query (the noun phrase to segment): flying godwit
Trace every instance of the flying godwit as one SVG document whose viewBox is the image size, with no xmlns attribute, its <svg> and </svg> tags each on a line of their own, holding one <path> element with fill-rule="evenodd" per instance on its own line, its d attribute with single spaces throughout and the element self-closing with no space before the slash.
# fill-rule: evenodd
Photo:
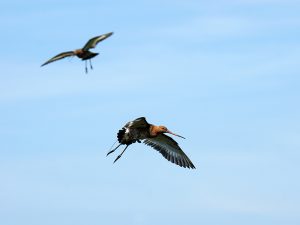
<svg viewBox="0 0 300 225">
<path fill-rule="evenodd" d="M 117 136 L 119 143 L 117 147 L 107 153 L 108 155 L 114 152 L 118 147 L 122 145 L 126 145 L 125 149 L 121 153 L 115 160 L 114 163 L 119 159 L 128 147 L 130 145 L 136 142 L 140 143 L 143 139 L 143 143 L 152 147 L 156 150 L 160 152 L 166 159 L 182 167 L 187 168 L 195 169 L 195 167 L 191 161 L 188 157 L 182 150 L 179 146 L 177 142 L 170 137 L 163 133 L 167 133 L 183 138 L 182 136 L 175 134 L 170 131 L 164 126 L 156 126 L 148 123 L 145 117 L 141 117 L 127 123 L 118 133 Z"/>
<path fill-rule="evenodd" d="M 80 58 L 85 61 L 85 71 L 87 74 L 88 70 L 87 65 L 87 61 L 85 60 L 89 60 L 90 64 L 90 68 L 93 69 L 91 61 L 91 57 L 92 58 L 98 55 L 100 53 L 96 53 L 89 51 L 89 49 L 94 48 L 95 48 L 98 43 L 109 37 L 114 33 L 112 32 L 98 36 L 95 37 L 91 39 L 85 44 L 83 48 L 79 49 L 73 51 L 63 52 L 55 56 L 47 61 L 43 64 L 40 66 L 43 66 L 55 61 L 59 60 L 63 58 L 72 56 L 76 56 L 79 58 Z"/>
</svg>

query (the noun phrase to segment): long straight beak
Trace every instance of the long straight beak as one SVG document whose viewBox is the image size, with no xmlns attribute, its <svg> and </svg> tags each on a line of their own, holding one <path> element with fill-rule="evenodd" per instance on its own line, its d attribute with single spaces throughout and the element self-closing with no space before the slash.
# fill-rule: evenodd
<svg viewBox="0 0 300 225">
<path fill-rule="evenodd" d="M 185 139 L 185 137 L 179 135 L 172 132 L 168 130 L 167 129 L 167 133 L 169 133 L 175 136 L 177 136 L 181 138 Z"/>
</svg>

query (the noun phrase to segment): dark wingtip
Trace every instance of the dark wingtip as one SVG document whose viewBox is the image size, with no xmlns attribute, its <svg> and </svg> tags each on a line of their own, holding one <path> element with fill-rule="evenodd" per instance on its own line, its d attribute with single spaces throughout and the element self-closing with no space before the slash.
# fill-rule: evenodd
<svg viewBox="0 0 300 225">
<path fill-rule="evenodd" d="M 40 66 L 42 67 L 46 65 L 49 64 L 49 61 L 47 61 Z"/>
<path fill-rule="evenodd" d="M 196 168 L 191 161 L 190 164 L 188 166 L 189 169 L 196 169 Z"/>
</svg>

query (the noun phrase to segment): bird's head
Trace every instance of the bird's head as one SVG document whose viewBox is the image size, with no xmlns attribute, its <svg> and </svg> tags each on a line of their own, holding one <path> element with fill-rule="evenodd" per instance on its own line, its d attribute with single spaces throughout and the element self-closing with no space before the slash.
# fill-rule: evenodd
<svg viewBox="0 0 300 225">
<path fill-rule="evenodd" d="M 184 137 L 174 133 L 167 129 L 167 127 L 163 126 L 158 126 L 158 133 L 170 133 L 170 134 L 186 139 Z"/>
</svg>

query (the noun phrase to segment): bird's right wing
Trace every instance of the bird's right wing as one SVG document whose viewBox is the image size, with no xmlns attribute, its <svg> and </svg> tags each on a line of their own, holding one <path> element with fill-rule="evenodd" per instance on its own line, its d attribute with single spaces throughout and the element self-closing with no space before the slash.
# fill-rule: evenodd
<svg viewBox="0 0 300 225">
<path fill-rule="evenodd" d="M 177 142 L 170 137 L 164 134 L 161 134 L 153 138 L 146 138 L 143 143 L 152 147 L 156 150 L 160 152 L 167 160 L 180 166 L 186 168 L 190 168 L 195 169 L 195 167 L 191 161 L 188 157 L 182 150 L 179 146 Z"/>
<path fill-rule="evenodd" d="M 145 117 L 141 117 L 139 118 L 138 118 L 134 120 L 127 123 L 124 127 L 127 128 L 146 128 L 150 126 L 151 125 L 147 122 Z"/>
<path fill-rule="evenodd" d="M 74 56 L 76 54 L 72 51 L 67 51 L 69 52 L 64 52 L 57 55 L 47 61 L 43 64 L 40 66 L 43 66 L 55 61 L 62 59 L 66 57 Z"/>
<path fill-rule="evenodd" d="M 98 43 L 109 37 L 114 33 L 112 32 L 104 34 L 103 34 L 90 39 L 85 45 L 82 49 L 86 51 L 90 49 L 91 48 L 95 48 Z"/>
</svg>

